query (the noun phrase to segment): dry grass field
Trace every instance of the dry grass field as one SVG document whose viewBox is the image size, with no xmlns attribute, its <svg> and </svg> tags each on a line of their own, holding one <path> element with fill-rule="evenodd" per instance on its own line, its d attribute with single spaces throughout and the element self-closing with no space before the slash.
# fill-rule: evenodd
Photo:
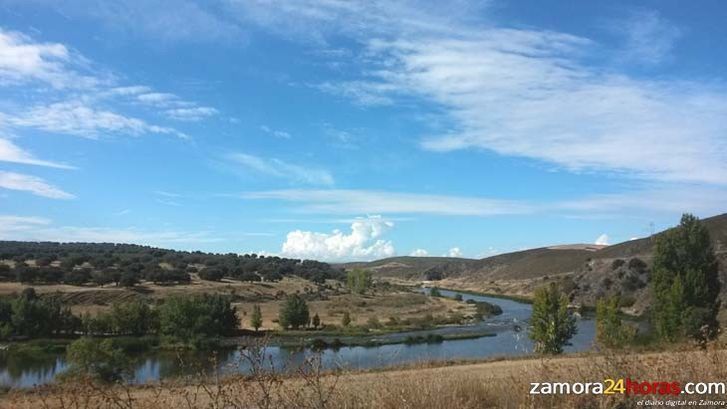
<svg viewBox="0 0 727 409">
<path fill-rule="evenodd" d="M 421 318 L 427 315 L 448 317 L 454 314 L 471 315 L 476 309 L 471 305 L 450 299 L 429 297 L 404 289 L 393 288 L 360 295 L 349 293 L 340 282 L 330 281 L 323 287 L 294 276 L 272 283 L 225 280 L 218 282 L 201 280 L 194 274 L 190 284 L 167 286 L 144 282 L 132 289 L 119 288 L 113 285 L 101 286 L 76 286 L 61 284 L 32 286 L 38 294 L 58 296 L 76 314 L 89 313 L 93 315 L 99 312 L 108 310 L 114 302 L 122 302 L 140 298 L 159 300 L 172 295 L 225 294 L 233 296 L 241 322 L 241 328 L 250 328 L 250 315 L 254 305 L 260 305 L 263 316 L 263 329 L 278 329 L 276 322 L 280 306 L 286 295 L 297 293 L 307 295 L 311 316 L 318 313 L 322 324 L 340 325 L 344 312 L 349 312 L 353 325 L 365 325 L 372 316 L 384 323 L 392 316 L 401 320 Z M 30 286 L 14 282 L 0 282 L 0 296 L 19 293 Z"/>
<path fill-rule="evenodd" d="M 432 367 L 424 366 L 387 371 L 337 374 L 321 372 L 315 357 L 303 364 L 299 373 L 293 376 L 282 376 L 259 371 L 250 376 L 231 379 L 210 378 L 142 387 L 100 387 L 87 381 L 23 392 L 13 392 L 3 398 L 0 408 L 158 408 L 163 407 L 186 408 L 414 408 L 418 409 L 431 408 L 622 408 L 641 407 L 640 401 L 665 401 L 710 399 L 719 401 L 727 397 L 723 395 L 640 396 L 575 394 L 529 395 L 530 382 L 601 382 L 605 379 L 631 378 L 639 381 L 706 382 L 727 380 L 727 351 L 722 348 L 705 351 L 669 351 L 661 353 L 625 353 L 524 359 Z M 252 354 L 248 358 L 262 368 L 264 360 Z"/>
</svg>

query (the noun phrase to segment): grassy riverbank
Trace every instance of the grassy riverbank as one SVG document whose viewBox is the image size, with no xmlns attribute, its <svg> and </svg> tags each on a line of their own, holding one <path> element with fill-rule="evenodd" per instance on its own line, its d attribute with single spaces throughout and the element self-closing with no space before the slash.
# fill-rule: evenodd
<svg viewBox="0 0 727 409">
<path fill-rule="evenodd" d="M 174 382 L 136 387 L 99 387 L 85 381 L 27 391 L 16 391 L 1 397 L 0 408 L 54 408 L 87 407 L 105 408 L 118 407 L 149 408 L 170 407 L 191 409 L 213 407 L 242 408 L 375 408 L 495 408 L 633 408 L 642 406 L 637 402 L 645 400 L 683 400 L 685 396 L 573 394 L 532 395 L 530 391 L 532 382 L 602 382 L 606 379 L 666 380 L 684 385 L 687 381 L 727 380 L 727 351 L 720 348 L 705 351 L 685 350 L 675 347 L 665 352 L 627 352 L 513 359 L 474 363 L 462 363 L 447 365 L 420 365 L 403 368 L 365 372 L 326 373 L 319 370 L 315 358 L 302 363 L 307 370 L 294 375 L 263 374 L 223 379 L 211 377 L 189 383 Z M 725 397 L 716 395 L 688 395 L 690 400 L 708 399 L 721 400 Z"/>
</svg>

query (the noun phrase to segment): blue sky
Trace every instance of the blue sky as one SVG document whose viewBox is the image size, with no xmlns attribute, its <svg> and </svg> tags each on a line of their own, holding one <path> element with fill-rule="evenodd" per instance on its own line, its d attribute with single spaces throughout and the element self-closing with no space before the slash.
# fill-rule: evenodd
<svg viewBox="0 0 727 409">
<path fill-rule="evenodd" d="M 727 201 L 727 50 L 727 6 L 716 0 L 686 6 L 681 1 L 601 2 L 545 1 L 414 2 L 400 1 L 123 0 L 116 2 L 84 1 L 0 0 L 0 235 L 1 239 L 128 242 L 172 248 L 221 252 L 256 252 L 336 261 L 413 254 L 475 257 L 552 244 L 622 242 L 674 224 L 686 210 L 706 217 L 724 212 Z"/>
</svg>

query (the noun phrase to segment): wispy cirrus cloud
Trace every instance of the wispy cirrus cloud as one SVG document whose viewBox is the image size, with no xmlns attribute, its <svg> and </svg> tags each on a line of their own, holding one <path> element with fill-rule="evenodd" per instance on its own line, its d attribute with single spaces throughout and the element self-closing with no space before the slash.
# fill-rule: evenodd
<svg viewBox="0 0 727 409">
<path fill-rule="evenodd" d="M 0 188 L 5 189 L 27 192 L 35 195 L 53 199 L 72 199 L 76 197 L 48 183 L 40 177 L 12 172 L 0 171 Z"/>
<path fill-rule="evenodd" d="M 10 215 L 0 215 L 0 239 L 7 240 L 51 241 L 66 242 L 95 242 L 140 244 L 158 246 L 167 246 L 187 243 L 191 244 L 214 243 L 226 240 L 226 239 L 207 231 L 190 232 L 182 231 L 163 230 L 157 231 L 133 227 L 121 228 L 74 226 L 55 225 L 52 220 L 45 218 Z"/>
<path fill-rule="evenodd" d="M 410 1 L 378 2 L 300 2 L 269 7 L 255 1 L 239 4 L 248 19 L 272 31 L 293 33 L 310 29 L 325 43 L 326 38 L 343 35 L 355 40 L 363 50 L 357 54 L 362 70 L 355 79 L 324 82 L 318 88 L 364 105 L 391 104 L 410 97 L 433 104 L 451 126 L 446 132 L 436 131 L 421 136 L 421 148 L 432 151 L 487 150 L 506 156 L 527 158 L 571 172 L 594 172 L 619 175 L 644 181 L 727 185 L 727 121 L 727 84 L 718 79 L 692 80 L 636 77 L 626 71 L 593 63 L 593 55 L 634 55 L 657 64 L 667 58 L 680 31 L 658 14 L 645 11 L 641 20 L 625 21 L 625 48 L 617 48 L 587 38 L 557 31 L 506 27 L 492 21 L 473 23 L 468 13 L 477 2 L 461 1 L 459 11 L 442 13 L 436 6 L 422 6 Z"/>
<path fill-rule="evenodd" d="M 48 167 L 63 169 L 75 169 L 75 167 L 61 163 L 44 160 L 37 158 L 31 153 L 21 148 L 10 140 L 0 138 L 0 161 L 15 163 Z"/>
<path fill-rule="evenodd" d="M 224 157 L 230 164 L 241 166 L 246 169 L 254 172 L 294 182 L 315 185 L 330 185 L 334 184 L 334 177 L 326 170 L 322 169 L 318 169 L 303 165 L 290 163 L 276 158 L 268 158 L 242 153 L 230 153 Z"/>
<path fill-rule="evenodd" d="M 681 185 L 676 187 L 653 188 L 606 194 L 594 194 L 558 200 L 514 200 L 490 197 L 482 197 L 426 194 L 419 193 L 345 189 L 290 189 L 250 192 L 234 195 L 247 200 L 269 200 L 295 203 L 295 210 L 309 213 L 349 215 L 367 214 L 404 215 L 424 214 L 428 215 L 489 217 L 508 215 L 557 215 L 576 217 L 598 215 L 602 217 L 622 217 L 624 213 L 645 215 L 664 214 L 677 216 L 685 212 L 692 212 L 699 215 L 708 216 L 723 212 L 727 196 L 727 192 L 718 187 Z M 693 198 L 701 198 L 697 203 Z"/>
<path fill-rule="evenodd" d="M 623 18 L 610 20 L 605 27 L 615 35 L 623 39 L 623 48 L 618 53 L 619 58 L 626 62 L 633 62 L 651 66 L 659 64 L 670 58 L 676 41 L 684 35 L 683 30 L 668 20 L 664 18 L 656 10 L 637 9 L 629 11 Z"/>
<path fill-rule="evenodd" d="M 24 84 L 30 81 L 39 81 L 57 89 L 70 88 L 86 88 L 98 85 L 104 81 L 94 76 L 80 71 L 84 59 L 61 44 L 57 43 L 37 42 L 22 33 L 0 29 L 0 85 L 7 85 Z"/>
<path fill-rule="evenodd" d="M 408 193 L 364 190 L 348 190 L 340 189 L 318 190 L 289 189 L 243 193 L 240 197 L 247 199 L 268 200 L 278 200 L 301 203 L 300 209 L 310 212 L 326 214 L 423 214 L 446 215 L 487 216 L 515 214 L 526 214 L 534 211 L 531 205 L 516 201 L 469 197 Z"/>
<path fill-rule="evenodd" d="M 15 126 L 36 128 L 47 132 L 68 134 L 90 138 L 96 138 L 103 134 L 124 134 L 136 136 L 149 133 L 173 135 L 185 139 L 189 136 L 173 128 L 149 124 L 142 119 L 122 115 L 112 111 L 96 108 L 81 100 L 72 100 L 33 107 L 18 116 L 7 116 L 6 122 Z"/>
<path fill-rule="evenodd" d="M 269 135 L 271 135 L 277 138 L 286 139 L 290 139 L 291 137 L 290 133 L 281 130 L 273 129 L 266 125 L 260 125 L 260 130 Z"/>
<path fill-rule="evenodd" d="M 38 97 L 28 100 L 19 99 L 6 105 L 5 112 L 0 112 L 3 124 L 16 129 L 33 128 L 45 131 L 94 138 L 106 133 L 131 135 L 154 134 L 171 135 L 187 139 L 188 135 L 173 127 L 154 124 L 148 119 L 124 113 L 130 103 L 146 107 L 150 113 L 178 121 L 199 121 L 218 114 L 218 110 L 181 98 L 175 94 L 157 91 L 148 86 L 121 84 L 117 76 L 98 69 L 92 69 L 93 63 L 80 54 L 59 43 L 40 42 L 24 34 L 5 30 L 0 27 L 0 86 L 9 87 L 23 86 L 36 91 Z"/>
</svg>

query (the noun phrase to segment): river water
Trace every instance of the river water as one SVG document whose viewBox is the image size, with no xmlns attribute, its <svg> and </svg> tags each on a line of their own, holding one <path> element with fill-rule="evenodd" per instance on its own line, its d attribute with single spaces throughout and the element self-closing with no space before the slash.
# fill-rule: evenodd
<svg viewBox="0 0 727 409">
<path fill-rule="evenodd" d="M 326 368 L 365 369 L 438 361 L 477 359 L 501 356 L 514 356 L 532 353 L 532 344 L 528 337 L 527 326 L 531 311 L 531 305 L 507 299 L 461 293 L 464 300 L 484 301 L 499 305 L 504 312 L 500 315 L 486 319 L 474 325 L 445 327 L 432 330 L 389 334 L 376 337 L 379 341 L 402 339 L 409 335 L 481 333 L 485 331 L 492 332 L 495 336 L 472 339 L 451 340 L 433 344 L 420 344 L 412 345 L 398 344 L 369 347 L 343 347 L 339 349 L 327 349 L 321 352 L 321 361 Z M 186 353 L 182 356 L 171 352 L 157 352 L 140 355 L 134 359 L 132 382 L 139 383 L 218 370 L 222 372 L 248 371 L 249 367 L 240 357 L 240 352 L 236 347 L 215 351 L 215 359 L 210 359 L 211 353 Z M 68 368 L 63 355 L 39 357 L 34 359 L 12 357 L 7 351 L 0 354 L 0 385 L 21 388 L 51 382 Z M 297 369 L 309 357 L 317 352 L 305 349 L 271 346 L 264 351 L 276 369 L 281 371 Z M 565 348 L 566 352 L 585 351 L 591 347 L 595 332 L 594 320 L 578 319 L 578 334 L 571 341 L 572 345 Z M 442 296 L 453 297 L 459 293 L 441 289 Z"/>
</svg>

